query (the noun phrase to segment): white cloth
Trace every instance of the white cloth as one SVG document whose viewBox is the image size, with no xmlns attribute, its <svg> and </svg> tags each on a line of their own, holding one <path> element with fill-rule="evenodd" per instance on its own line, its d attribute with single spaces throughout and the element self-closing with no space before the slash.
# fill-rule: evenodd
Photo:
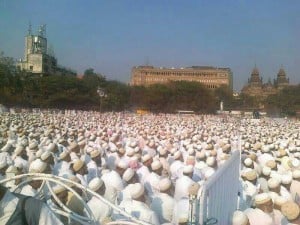
<svg viewBox="0 0 300 225">
<path fill-rule="evenodd" d="M 124 202 L 123 200 L 119 206 L 121 208 L 122 208 L 128 213 L 143 221 L 154 225 L 158 225 L 160 224 L 157 216 L 154 211 L 153 211 L 144 203 L 139 201 L 133 200 L 125 200 Z M 119 214 L 118 213 L 113 216 L 113 219 L 121 219 L 124 217 Z"/>
<path fill-rule="evenodd" d="M 171 180 L 174 181 L 179 178 L 183 176 L 183 170 L 184 166 L 183 162 L 179 161 L 180 160 L 175 160 L 170 166 Z"/>
<path fill-rule="evenodd" d="M 6 224 L 11 216 L 12 216 L 15 210 L 19 200 L 11 193 L 7 191 L 0 202 L 0 224 Z M 50 224 L 63 225 L 63 224 L 50 210 L 45 203 L 44 203 L 40 212 L 39 223 L 39 225 Z"/>
<path fill-rule="evenodd" d="M 261 210 L 257 208 L 255 208 L 257 209 L 249 208 L 244 211 L 248 218 L 250 223 L 250 225 L 271 225 L 273 224 L 273 220 L 272 220 L 271 216 L 265 213 Z"/>
<path fill-rule="evenodd" d="M 73 174 L 72 170 L 70 168 L 70 163 L 65 161 L 62 161 L 55 163 L 53 168 L 53 172 L 51 172 L 55 175 L 68 174 Z"/>
<path fill-rule="evenodd" d="M 136 172 L 139 178 L 139 181 L 142 183 L 140 184 L 144 184 L 145 179 L 150 173 L 149 169 L 145 166 L 144 165 L 140 167 L 137 171 L 138 172 Z"/>
<path fill-rule="evenodd" d="M 95 220 L 99 222 L 99 224 L 102 224 L 104 219 L 108 217 L 110 217 L 111 213 L 112 213 L 112 209 L 106 204 L 96 197 L 94 195 L 89 202 L 87 204 L 91 210 L 94 216 Z"/>
<path fill-rule="evenodd" d="M 293 180 L 291 184 L 290 190 L 292 197 L 296 203 L 297 202 L 300 206 L 300 182 L 295 180 Z"/>
<path fill-rule="evenodd" d="M 188 190 L 191 185 L 195 183 L 190 177 L 184 175 L 184 176 L 180 177 L 182 178 L 177 179 L 175 186 L 175 190 L 174 197 L 176 201 L 179 201 L 181 198 L 186 197 L 188 198 L 189 193 Z"/>
<path fill-rule="evenodd" d="M 152 172 L 145 178 L 144 182 L 144 186 L 148 194 L 148 196 L 152 198 L 154 194 L 159 192 L 159 186 L 160 176 L 157 174 L 153 172 Z"/>
<path fill-rule="evenodd" d="M 176 201 L 172 197 L 165 193 L 157 193 L 153 198 L 150 207 L 157 215 L 160 223 L 161 224 L 172 221 L 174 207 L 176 203 Z"/>
<path fill-rule="evenodd" d="M 178 201 L 177 201 L 174 207 L 173 213 L 172 224 L 178 224 L 180 219 L 187 218 L 189 217 L 189 199 L 187 198 L 182 198 Z"/>
</svg>

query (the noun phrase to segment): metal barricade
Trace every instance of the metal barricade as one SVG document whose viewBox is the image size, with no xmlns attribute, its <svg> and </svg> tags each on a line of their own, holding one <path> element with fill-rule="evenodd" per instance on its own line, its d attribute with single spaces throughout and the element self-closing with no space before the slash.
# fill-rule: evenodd
<svg viewBox="0 0 300 225">
<path fill-rule="evenodd" d="M 226 161 L 221 168 L 218 169 L 208 180 L 203 186 L 202 191 L 200 198 L 199 217 L 199 224 L 202 225 L 215 224 L 222 225 L 226 225 L 230 224 L 233 213 L 237 208 L 239 187 L 239 179 L 240 155 L 240 151 L 236 150 L 232 155 L 229 160 Z"/>
</svg>

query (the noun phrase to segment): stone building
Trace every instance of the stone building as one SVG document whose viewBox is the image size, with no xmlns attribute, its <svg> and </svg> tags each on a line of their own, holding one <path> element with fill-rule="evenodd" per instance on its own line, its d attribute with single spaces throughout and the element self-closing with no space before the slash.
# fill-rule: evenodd
<svg viewBox="0 0 300 225">
<path fill-rule="evenodd" d="M 57 65 L 57 60 L 52 53 L 48 50 L 47 46 L 46 29 L 45 25 L 40 26 L 38 34 L 32 34 L 31 25 L 29 25 L 28 33 L 25 37 L 25 47 L 24 58 L 17 63 L 17 67 L 21 70 L 34 74 L 43 75 L 55 74 L 66 75 L 76 75 L 76 72 Z"/>
<path fill-rule="evenodd" d="M 207 87 L 211 89 L 215 89 L 223 85 L 227 85 L 231 91 L 233 87 L 232 76 L 232 72 L 230 68 L 221 68 L 206 66 L 195 66 L 183 68 L 158 68 L 151 66 L 138 66 L 132 68 L 131 78 L 130 85 L 141 85 L 148 86 L 152 84 L 161 83 L 166 83 L 170 81 L 195 81 L 201 83 Z"/>
<path fill-rule="evenodd" d="M 263 99 L 270 95 L 275 94 L 284 87 L 289 86 L 289 80 L 286 76 L 286 74 L 283 68 L 280 68 L 276 78 L 272 84 L 271 80 L 270 79 L 267 83 L 263 83 L 262 79 L 260 76 L 258 68 L 257 69 L 256 65 L 252 71 L 250 78 L 248 79 L 248 83 L 244 86 L 241 92 L 242 93 L 250 96 L 257 97 L 260 99 Z"/>
</svg>

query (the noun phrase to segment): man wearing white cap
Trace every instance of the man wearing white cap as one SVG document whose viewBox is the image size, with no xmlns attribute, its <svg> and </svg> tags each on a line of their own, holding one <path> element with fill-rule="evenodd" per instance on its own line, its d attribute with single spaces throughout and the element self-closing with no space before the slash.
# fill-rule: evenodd
<svg viewBox="0 0 300 225">
<path fill-rule="evenodd" d="M 169 222 L 169 224 L 172 220 L 173 214 L 173 210 L 176 203 L 176 202 L 172 196 L 172 192 L 173 186 L 170 179 L 168 178 L 162 178 L 159 183 L 159 187 L 160 193 L 155 194 L 152 200 L 150 207 L 157 215 L 160 223 L 161 224 Z"/>
<path fill-rule="evenodd" d="M 64 152 L 60 153 L 59 158 L 58 156 L 59 161 L 55 163 L 53 170 L 53 174 L 55 175 L 72 174 L 73 174 L 72 170 L 71 169 L 71 159 L 70 155 L 68 151 L 62 151 Z"/>
<path fill-rule="evenodd" d="M 247 216 L 244 212 L 238 210 L 234 212 L 233 215 L 232 221 L 232 225 L 250 225 L 250 224 L 249 220 Z"/>
<path fill-rule="evenodd" d="M 174 160 L 170 165 L 171 180 L 174 181 L 182 176 L 184 164 L 183 163 L 183 157 L 181 152 L 180 151 L 176 151 L 174 154 Z"/>
<path fill-rule="evenodd" d="M 32 180 L 27 184 L 22 187 L 21 194 L 29 196 L 34 196 L 37 194 L 37 190 L 41 187 L 42 181 L 43 180 Z M 47 173 L 47 164 L 41 160 L 39 159 L 37 159 L 31 163 L 29 167 L 29 173 Z"/>
<path fill-rule="evenodd" d="M 137 170 L 137 173 L 139 177 L 140 182 L 143 184 L 144 184 L 144 181 L 146 177 L 150 174 L 151 169 L 151 165 L 153 161 L 153 158 L 148 154 L 146 154 L 142 156 L 142 161 L 143 165 Z"/>
<path fill-rule="evenodd" d="M 151 173 L 145 178 L 144 182 L 144 186 L 146 190 L 149 197 L 152 198 L 154 194 L 159 192 L 159 182 L 161 178 L 161 174 L 163 169 L 162 166 L 162 165 L 159 160 L 155 160 L 151 165 Z"/>
<path fill-rule="evenodd" d="M 190 186 L 195 183 L 192 179 L 193 171 L 193 167 L 192 165 L 188 165 L 184 167 L 183 172 L 183 176 L 179 178 L 176 180 L 174 196 L 175 200 L 178 201 L 182 198 L 186 197 L 187 198 L 189 194 L 188 190 L 189 186 Z"/>
<path fill-rule="evenodd" d="M 134 170 L 130 168 L 127 168 L 123 175 L 123 180 L 125 181 L 125 185 L 126 185 L 122 191 L 118 194 L 118 203 L 126 199 L 131 199 L 131 197 L 130 193 L 131 189 L 135 183 L 139 183 L 139 179 L 138 176 Z"/>
<path fill-rule="evenodd" d="M 131 200 L 128 199 L 121 202 L 119 206 L 120 207 L 124 209 L 125 211 L 138 219 L 143 221 L 154 225 L 158 225 L 160 224 L 158 220 L 157 216 L 145 203 L 144 188 L 140 183 L 136 183 L 131 189 Z M 115 214 L 114 214 L 113 218 L 118 219 L 122 218 L 123 217 L 118 214 L 119 213 Z"/>
<path fill-rule="evenodd" d="M 254 208 L 249 208 L 244 211 L 247 216 L 249 220 L 251 225 L 272 225 L 273 223 L 272 216 L 271 218 L 270 213 L 272 213 L 273 209 L 273 205 L 272 200 L 268 194 L 267 193 L 263 193 L 261 194 L 257 194 L 255 197 L 255 203 L 257 208 L 253 209 Z"/>
<path fill-rule="evenodd" d="M 96 221 L 98 221 L 99 225 L 103 223 L 105 220 L 106 219 L 111 216 L 112 209 L 106 204 L 97 197 L 95 196 L 93 196 L 88 202 L 87 204 L 91 210 L 93 214 Z M 93 179 L 90 182 L 88 186 L 91 190 L 95 192 L 101 196 L 103 196 L 105 192 L 105 186 L 104 181 L 97 177 Z"/>
<path fill-rule="evenodd" d="M 110 202 L 115 203 L 117 199 L 117 197 L 120 191 L 122 191 L 124 188 L 124 184 L 120 174 L 123 174 L 126 169 L 126 164 L 123 163 L 125 162 L 120 161 L 117 165 L 117 171 L 113 170 L 107 172 L 103 174 L 101 178 L 104 182 L 106 187 L 105 198 L 109 200 Z"/>
<path fill-rule="evenodd" d="M 72 167 L 74 174 L 78 177 L 80 181 L 83 186 L 87 186 L 89 181 L 91 180 L 91 178 L 88 173 L 86 165 L 83 160 L 77 159 L 79 160 L 75 160 Z"/>
</svg>

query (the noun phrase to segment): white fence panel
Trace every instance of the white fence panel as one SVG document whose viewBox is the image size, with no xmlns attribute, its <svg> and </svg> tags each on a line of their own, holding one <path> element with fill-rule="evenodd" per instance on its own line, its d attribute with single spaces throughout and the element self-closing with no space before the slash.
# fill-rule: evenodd
<svg viewBox="0 0 300 225">
<path fill-rule="evenodd" d="M 217 170 L 215 174 L 204 184 L 202 193 L 200 197 L 200 216 L 199 221 L 201 225 L 215 224 L 222 225 L 226 225 L 230 224 L 233 213 L 237 208 L 239 187 L 239 181 L 240 151 L 235 151 L 227 162 L 225 162 L 223 166 Z"/>
</svg>

